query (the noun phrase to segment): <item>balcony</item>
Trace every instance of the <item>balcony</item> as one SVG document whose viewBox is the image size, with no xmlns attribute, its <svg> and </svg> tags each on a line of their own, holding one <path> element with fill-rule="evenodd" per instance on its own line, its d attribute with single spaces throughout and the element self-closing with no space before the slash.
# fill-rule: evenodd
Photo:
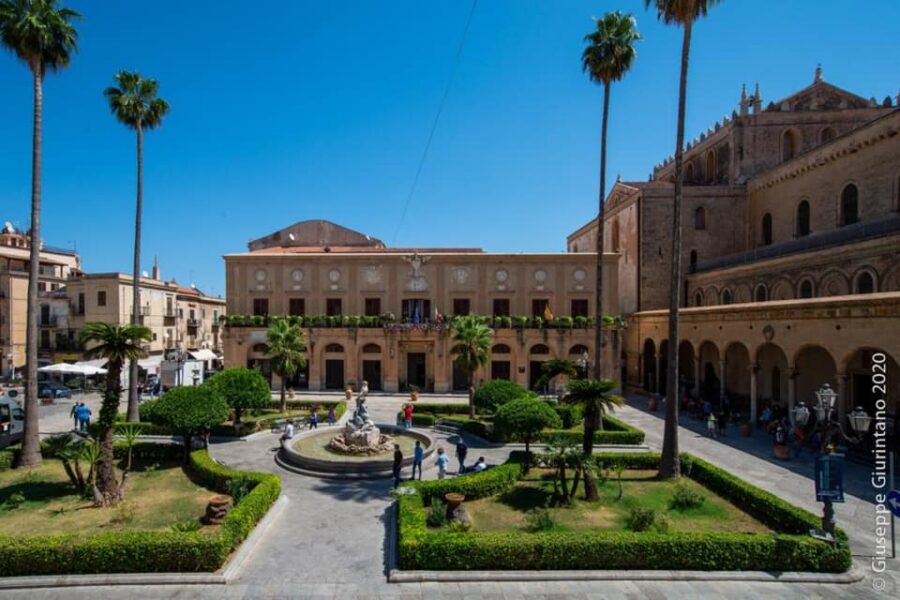
<svg viewBox="0 0 900 600">
<path fill-rule="evenodd" d="M 39 327 L 56 327 L 58 322 L 58 317 L 55 315 L 51 315 L 46 317 L 41 317 L 39 321 Z"/>
<path fill-rule="evenodd" d="M 200 326 L 201 324 L 201 320 L 193 318 L 188 318 L 187 321 L 187 327 L 190 328 L 196 328 Z"/>
</svg>

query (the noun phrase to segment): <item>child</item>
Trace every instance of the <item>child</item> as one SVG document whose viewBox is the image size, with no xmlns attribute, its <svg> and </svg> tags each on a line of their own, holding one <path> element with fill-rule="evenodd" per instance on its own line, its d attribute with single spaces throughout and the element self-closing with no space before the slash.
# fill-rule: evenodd
<svg viewBox="0 0 900 600">
<path fill-rule="evenodd" d="M 438 479 L 444 479 L 449 461 L 449 457 L 445 452 L 443 446 L 438 449 L 436 464 L 438 468 Z"/>
<path fill-rule="evenodd" d="M 716 437 L 717 426 L 716 419 L 714 413 L 710 412 L 707 418 L 707 430 L 710 436 L 714 438 Z"/>
<path fill-rule="evenodd" d="M 285 442 L 291 440 L 294 436 L 294 426 L 292 422 L 288 421 L 287 425 L 283 434 L 280 439 L 280 443 L 282 448 L 285 446 Z"/>
<path fill-rule="evenodd" d="M 411 430 L 413 422 L 413 412 L 414 410 L 412 404 L 407 404 L 404 409 L 405 423 L 406 428 Z"/>
<path fill-rule="evenodd" d="M 327 418 L 329 427 L 330 426 L 334 426 L 336 422 L 336 418 L 334 406 L 333 405 L 329 407 Z"/>
</svg>

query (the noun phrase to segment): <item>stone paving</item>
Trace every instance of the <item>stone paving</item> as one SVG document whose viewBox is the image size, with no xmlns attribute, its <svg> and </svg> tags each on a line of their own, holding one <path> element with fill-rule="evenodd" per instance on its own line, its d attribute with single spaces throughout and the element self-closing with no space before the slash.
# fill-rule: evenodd
<svg viewBox="0 0 900 600">
<path fill-rule="evenodd" d="M 218 460 L 233 467 L 276 472 L 282 476 L 284 493 L 291 499 L 287 508 L 250 557 L 237 581 L 229 586 L 158 586 L 44 589 L 0 593 L 0 598 L 81 598 L 94 600 L 98 598 L 301 598 L 482 599 L 617 598 L 640 599 L 717 598 L 897 598 L 896 560 L 885 592 L 875 593 L 870 574 L 860 584 L 842 585 L 680 581 L 646 582 L 426 583 L 390 584 L 386 582 L 389 527 L 387 523 L 391 501 L 389 480 L 347 481 L 308 477 L 283 471 L 272 460 L 278 444 L 276 435 L 262 435 L 249 440 L 215 444 L 211 451 Z M 816 512 L 820 509 L 811 501 L 812 481 L 800 472 L 800 462 L 790 468 L 753 454 L 763 452 L 765 439 L 748 441 L 749 453 L 728 444 L 742 445 L 745 439 L 710 440 L 691 430 L 691 422 L 681 429 L 681 448 L 735 470 L 746 479 Z M 838 510 L 839 523 L 851 536 L 858 567 L 868 572 L 867 515 L 872 506 L 863 500 L 854 500 Z M 646 430 L 649 447 L 658 449 L 662 434 L 661 417 L 626 406 L 616 415 Z M 370 413 L 377 422 L 391 422 L 405 398 L 374 397 L 369 399 Z M 467 437 L 471 456 L 485 455 L 489 462 L 502 462 L 508 454 L 508 448 L 487 447 Z M 454 440 L 437 433 L 437 443 L 451 447 Z M 425 478 L 434 478 L 433 458 L 425 471 Z"/>
</svg>

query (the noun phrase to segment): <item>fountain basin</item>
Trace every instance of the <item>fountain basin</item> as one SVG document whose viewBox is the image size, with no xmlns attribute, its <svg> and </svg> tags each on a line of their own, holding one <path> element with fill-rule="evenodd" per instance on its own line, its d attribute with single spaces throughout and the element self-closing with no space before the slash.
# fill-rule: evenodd
<svg viewBox="0 0 900 600">
<path fill-rule="evenodd" d="M 331 427 L 302 432 L 281 450 L 279 457 L 283 462 L 308 472 L 324 476 L 377 477 L 388 477 L 392 475 L 393 453 L 389 452 L 376 456 L 341 454 L 328 448 L 328 444 L 334 436 L 341 432 L 340 428 Z M 382 433 L 394 437 L 394 441 L 399 444 L 404 456 L 403 467 L 407 468 L 412 464 L 415 441 L 419 440 L 424 448 L 425 459 L 431 456 L 436 448 L 434 440 L 431 436 L 423 432 L 391 425 L 377 424 Z"/>
</svg>

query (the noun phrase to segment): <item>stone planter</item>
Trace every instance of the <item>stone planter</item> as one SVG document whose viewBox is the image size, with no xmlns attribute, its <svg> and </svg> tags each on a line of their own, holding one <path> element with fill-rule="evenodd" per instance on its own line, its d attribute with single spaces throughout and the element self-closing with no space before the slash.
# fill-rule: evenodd
<svg viewBox="0 0 900 600">
<path fill-rule="evenodd" d="M 774 444 L 774 455 L 777 459 L 786 461 L 790 459 L 790 447 L 786 444 Z"/>
<path fill-rule="evenodd" d="M 444 498 L 447 504 L 446 511 L 447 519 L 452 520 L 465 499 L 464 494 L 454 493 L 453 492 L 445 494 Z"/>
</svg>

